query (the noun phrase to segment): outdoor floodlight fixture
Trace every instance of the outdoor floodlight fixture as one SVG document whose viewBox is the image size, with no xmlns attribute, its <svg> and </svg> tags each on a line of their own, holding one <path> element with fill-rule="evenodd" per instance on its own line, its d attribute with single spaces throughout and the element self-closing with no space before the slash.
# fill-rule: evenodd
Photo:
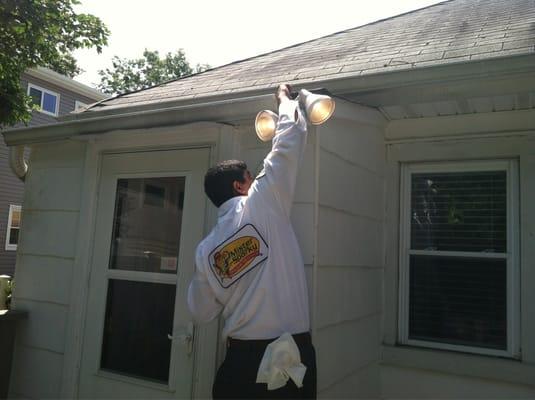
<svg viewBox="0 0 535 400">
<path fill-rule="evenodd" d="M 313 93 L 305 89 L 301 89 L 298 93 L 292 93 L 292 98 L 297 99 L 299 105 L 304 112 L 309 123 L 313 125 L 320 125 L 327 121 L 333 114 L 335 107 L 335 103 L 331 96 L 321 94 Z M 265 141 L 269 141 L 274 137 L 278 120 L 278 114 L 268 110 L 263 110 L 257 114 L 255 121 L 255 130 L 260 140 Z"/>
<path fill-rule="evenodd" d="M 270 141 L 274 137 L 278 120 L 278 115 L 270 110 L 263 110 L 257 114 L 255 121 L 255 127 L 257 135 L 261 141 Z"/>
</svg>

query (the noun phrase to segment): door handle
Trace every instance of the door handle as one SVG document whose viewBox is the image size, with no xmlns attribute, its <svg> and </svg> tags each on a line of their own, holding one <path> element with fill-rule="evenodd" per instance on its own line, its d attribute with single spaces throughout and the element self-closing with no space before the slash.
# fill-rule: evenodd
<svg viewBox="0 0 535 400">
<path fill-rule="evenodd" d="M 176 335 L 172 335 L 168 334 L 167 336 L 169 340 L 177 340 L 182 344 L 187 346 L 187 355 L 190 356 L 193 350 L 194 332 L 194 327 L 193 322 L 190 321 L 187 325 L 185 332 L 181 334 Z"/>
</svg>

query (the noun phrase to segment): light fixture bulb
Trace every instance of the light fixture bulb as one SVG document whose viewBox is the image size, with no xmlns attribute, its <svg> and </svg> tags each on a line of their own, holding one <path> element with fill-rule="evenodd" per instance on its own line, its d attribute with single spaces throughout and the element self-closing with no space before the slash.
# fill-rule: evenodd
<svg viewBox="0 0 535 400">
<path fill-rule="evenodd" d="M 267 110 L 263 110 L 257 114 L 255 121 L 255 128 L 258 138 L 264 142 L 272 140 L 275 135 L 278 118 L 277 114 L 271 111 Z"/>
<path fill-rule="evenodd" d="M 309 122 L 314 125 L 320 125 L 327 121 L 333 114 L 335 107 L 335 102 L 331 97 L 324 95 L 312 93 L 305 89 L 301 89 L 299 93 L 299 101 L 306 113 Z"/>
</svg>

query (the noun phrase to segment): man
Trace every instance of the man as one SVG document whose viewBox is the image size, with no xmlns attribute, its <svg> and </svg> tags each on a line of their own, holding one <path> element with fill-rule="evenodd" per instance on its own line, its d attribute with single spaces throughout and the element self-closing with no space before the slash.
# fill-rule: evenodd
<svg viewBox="0 0 535 400">
<path fill-rule="evenodd" d="M 209 235 L 199 244 L 196 254 L 196 271 L 188 292 L 188 304 L 196 322 L 206 322 L 214 319 L 222 312 L 225 323 L 222 333 L 227 345 L 226 357 L 217 374 L 213 389 L 213 398 L 316 398 L 316 371 L 315 352 L 311 342 L 306 278 L 301 253 L 290 220 L 290 213 L 298 168 L 306 143 L 306 122 L 296 101 L 290 99 L 289 85 L 280 85 L 276 93 L 279 106 L 279 119 L 271 151 L 264 160 L 264 169 L 254 180 L 243 162 L 231 160 L 223 162 L 209 169 L 205 177 L 205 192 L 218 209 L 218 222 Z M 265 383 L 257 383 L 261 361 L 268 361 L 270 352 L 266 351 L 267 345 L 286 336 L 298 349 L 294 367 L 301 363 L 307 368 L 301 381 L 292 377 L 280 388 L 273 390 Z M 285 354 L 285 359 L 292 360 L 292 354 Z"/>
</svg>

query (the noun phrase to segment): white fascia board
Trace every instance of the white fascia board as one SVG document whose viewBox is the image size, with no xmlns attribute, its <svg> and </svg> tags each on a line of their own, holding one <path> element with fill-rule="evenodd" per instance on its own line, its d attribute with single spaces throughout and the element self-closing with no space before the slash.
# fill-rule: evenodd
<svg viewBox="0 0 535 400">
<path fill-rule="evenodd" d="M 87 97 L 95 101 L 99 101 L 108 98 L 110 96 L 77 81 L 44 67 L 38 67 L 27 70 L 25 73 L 30 76 L 45 81 Z"/>
</svg>

